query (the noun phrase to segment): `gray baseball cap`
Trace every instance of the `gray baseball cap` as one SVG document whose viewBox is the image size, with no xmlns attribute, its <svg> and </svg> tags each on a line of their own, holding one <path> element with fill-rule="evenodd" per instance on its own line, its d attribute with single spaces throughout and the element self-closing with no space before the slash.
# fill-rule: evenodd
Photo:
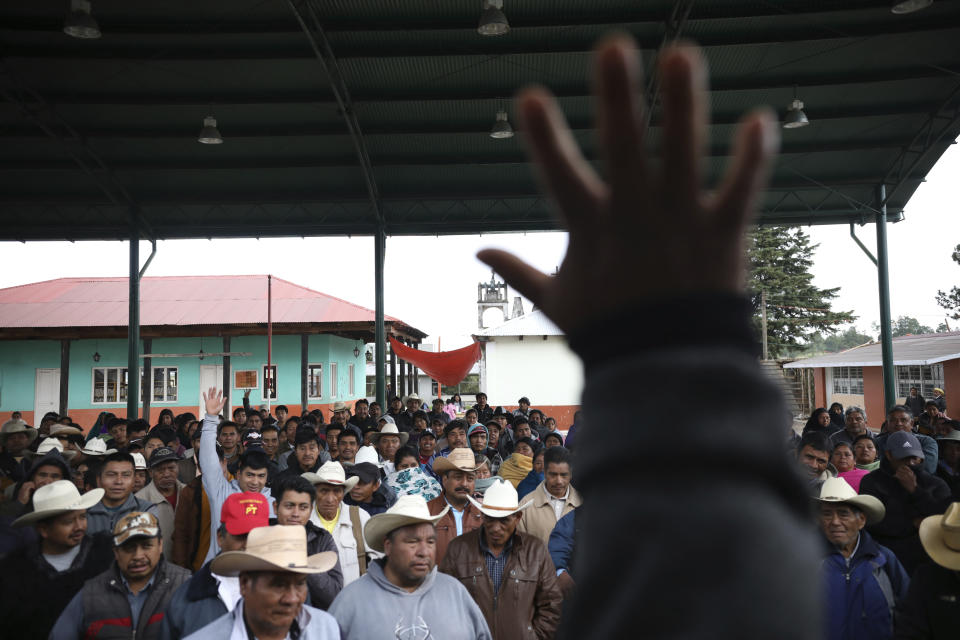
<svg viewBox="0 0 960 640">
<path fill-rule="evenodd" d="M 914 434 L 902 431 L 898 431 L 893 433 L 888 437 L 884 447 L 885 451 L 889 451 L 894 459 L 901 459 L 907 457 L 918 457 L 922 459 L 925 457 L 919 440 Z"/>
</svg>

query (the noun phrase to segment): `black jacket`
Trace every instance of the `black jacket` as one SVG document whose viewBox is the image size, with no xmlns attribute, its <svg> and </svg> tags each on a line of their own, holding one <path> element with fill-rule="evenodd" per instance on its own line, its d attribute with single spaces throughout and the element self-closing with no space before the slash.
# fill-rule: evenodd
<svg viewBox="0 0 960 640">
<path fill-rule="evenodd" d="M 926 400 L 919 394 L 915 397 L 907 396 L 905 400 L 904 405 L 910 410 L 914 417 L 918 418 L 923 414 Z"/>
<path fill-rule="evenodd" d="M 951 474 L 947 469 L 942 461 L 938 465 L 936 475 L 940 478 L 947 484 L 951 491 L 952 501 L 960 501 L 960 474 Z"/>
<path fill-rule="evenodd" d="M 895 640 L 954 640 L 958 635 L 960 616 L 960 572 L 951 571 L 931 562 L 927 562 L 919 566 L 913 575 L 907 595 L 895 618 L 894 633 Z"/>
<path fill-rule="evenodd" d="M 349 493 L 345 494 L 343 501 L 346 505 L 358 506 L 368 512 L 371 516 L 383 513 L 398 500 L 396 495 L 386 482 L 382 482 L 377 490 L 372 494 L 370 502 L 359 502 L 353 499 Z"/>
<path fill-rule="evenodd" d="M 877 497 L 885 506 L 886 514 L 883 520 L 866 528 L 878 543 L 891 549 L 903 565 L 908 574 L 912 574 L 914 570 L 926 557 L 919 540 L 917 521 L 925 517 L 943 513 L 950 502 L 950 490 L 941 479 L 924 471 L 921 467 L 913 468 L 917 481 L 917 490 L 910 495 L 896 477 L 888 460 L 884 457 L 878 469 L 863 477 L 860 487 L 860 493 Z"/>
<path fill-rule="evenodd" d="M 0 617 L 4 629 L 15 631 L 16 636 L 22 638 L 46 638 L 58 616 L 87 580 L 101 573 L 113 563 L 112 537 L 105 534 L 85 537 L 80 544 L 80 551 L 68 570 L 59 572 L 43 558 L 39 542 L 29 546 L 21 553 L 9 555 L 0 565 Z"/>
<path fill-rule="evenodd" d="M 210 569 L 210 562 L 207 562 L 187 581 L 174 592 L 167 606 L 161 637 L 165 640 L 177 640 L 198 630 L 227 613 L 227 609 L 219 597 L 217 580 L 213 576 Z"/>
<path fill-rule="evenodd" d="M 309 575 L 307 580 L 310 605 L 326 611 L 343 587 L 343 575 L 338 557 L 335 567 L 326 572 Z M 308 522 L 306 526 L 307 536 L 307 556 L 327 551 L 338 553 L 336 543 L 332 535 L 326 530 Z"/>
</svg>

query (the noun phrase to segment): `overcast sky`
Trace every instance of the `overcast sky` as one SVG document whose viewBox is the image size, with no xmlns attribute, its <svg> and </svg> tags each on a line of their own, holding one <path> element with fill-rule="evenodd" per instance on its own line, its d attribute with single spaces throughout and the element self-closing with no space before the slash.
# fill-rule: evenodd
<svg viewBox="0 0 960 640">
<path fill-rule="evenodd" d="M 474 257 L 478 249 L 494 246 L 517 252 L 544 271 L 551 272 L 559 265 L 566 247 L 565 233 L 532 233 L 473 236 L 395 237 L 387 239 L 385 311 L 430 334 L 429 342 L 441 335 L 443 350 L 467 344 L 477 324 L 477 282 L 490 280 L 490 271 Z M 159 242 L 157 254 L 147 271 L 147 276 L 269 274 L 372 308 L 374 304 L 373 246 L 372 238 L 330 238 L 239 240 L 175 240 Z M 960 153 L 955 145 L 943 156 L 907 205 L 904 222 L 888 226 L 892 316 L 909 315 L 934 328 L 945 318 L 934 298 L 937 289 L 947 289 L 960 282 L 960 267 L 949 258 L 953 247 L 960 242 L 960 213 L 958 209 Z M 127 243 L 115 242 L 62 242 L 0 243 L 0 288 L 62 277 L 127 275 Z M 849 236 L 849 226 L 807 227 L 818 248 L 814 265 L 815 283 L 821 287 L 841 287 L 834 308 L 853 311 L 858 317 L 857 328 L 872 334 L 871 324 L 879 321 L 876 269 Z M 875 226 L 858 227 L 858 236 L 875 251 Z M 149 253 L 149 242 L 140 247 L 143 261 Z"/>
</svg>

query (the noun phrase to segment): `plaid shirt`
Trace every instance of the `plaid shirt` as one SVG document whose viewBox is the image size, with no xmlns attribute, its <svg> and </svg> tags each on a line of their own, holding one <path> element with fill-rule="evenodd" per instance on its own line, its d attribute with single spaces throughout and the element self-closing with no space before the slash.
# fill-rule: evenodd
<svg viewBox="0 0 960 640">
<path fill-rule="evenodd" d="M 494 589 L 494 593 L 498 593 L 502 582 L 504 570 L 506 564 L 512 547 L 512 536 L 507 542 L 502 552 L 499 556 L 495 556 L 488 547 L 485 540 L 485 533 L 482 529 L 479 537 L 480 545 L 482 551 L 485 559 L 488 573 L 493 583 Z"/>
</svg>

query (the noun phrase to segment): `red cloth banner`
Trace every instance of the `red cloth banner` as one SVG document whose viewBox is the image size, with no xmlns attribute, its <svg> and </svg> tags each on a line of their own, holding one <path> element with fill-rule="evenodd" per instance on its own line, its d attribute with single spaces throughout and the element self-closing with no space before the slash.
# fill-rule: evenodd
<svg viewBox="0 0 960 640">
<path fill-rule="evenodd" d="M 444 352 L 436 352 L 422 351 L 409 347 L 390 337 L 389 340 L 393 351 L 399 357 L 405 361 L 413 364 L 429 376 L 446 386 L 453 386 L 459 384 L 467 375 L 472 367 L 481 357 L 481 348 L 478 342 L 460 349 Z"/>
</svg>

